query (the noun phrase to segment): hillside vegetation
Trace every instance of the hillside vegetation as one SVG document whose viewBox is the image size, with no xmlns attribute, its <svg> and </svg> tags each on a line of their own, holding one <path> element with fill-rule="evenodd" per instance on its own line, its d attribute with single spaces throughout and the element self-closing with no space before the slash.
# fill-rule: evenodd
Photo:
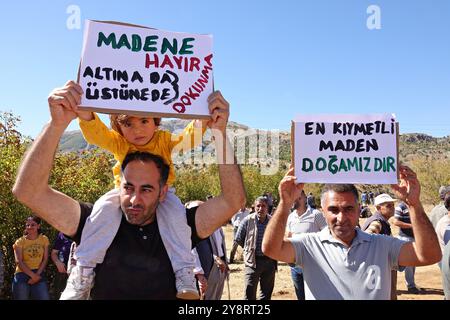
<svg viewBox="0 0 450 320">
<path fill-rule="evenodd" d="M 229 133 L 233 140 L 237 150 L 238 140 L 245 138 L 245 153 L 244 158 L 237 156 L 239 162 L 242 166 L 246 184 L 251 184 L 248 199 L 254 199 L 251 195 L 260 193 L 259 189 L 270 191 L 276 194 L 278 183 L 289 165 L 291 157 L 290 132 L 284 131 L 277 131 L 269 132 L 252 128 L 235 122 L 230 122 L 228 126 Z M 450 184 L 450 136 L 439 138 L 419 133 L 399 135 L 399 158 L 402 163 L 409 165 L 416 170 L 421 181 L 423 190 L 422 195 L 422 200 L 430 204 L 435 204 L 439 202 L 437 191 L 442 184 Z M 175 166 L 179 177 L 186 178 L 190 176 L 198 178 L 202 175 L 209 177 L 214 176 L 212 167 L 207 164 L 214 161 L 209 158 L 202 163 L 194 159 L 204 159 L 204 154 L 215 154 L 208 130 L 203 139 L 203 144 L 191 152 L 176 158 L 182 163 Z M 177 189 L 182 200 L 189 200 L 189 195 L 199 199 L 202 195 L 218 193 L 219 183 L 208 178 L 206 183 L 198 187 L 194 181 L 200 181 L 193 178 L 187 190 L 181 191 L 178 184 Z M 79 131 L 73 131 L 64 134 L 60 146 L 62 152 L 84 150 L 96 147 L 87 144 Z M 161 129 L 179 133 L 188 124 L 189 120 L 170 120 L 162 122 Z M 258 132 L 263 138 L 268 136 L 268 151 L 266 157 L 254 158 L 255 152 L 257 143 L 256 136 Z M 371 190 L 376 193 L 389 192 L 391 187 L 383 185 L 359 185 L 358 190 L 363 191 Z M 270 133 L 278 135 L 279 146 L 278 151 L 278 162 L 274 161 L 274 155 L 270 151 L 272 146 L 270 140 Z M 271 173 L 272 177 L 255 173 L 276 164 L 277 169 Z M 313 184 L 306 187 L 310 192 L 320 193 L 320 185 Z M 259 188 L 255 180 L 264 185 Z M 258 142 L 266 143 L 266 140 L 262 139 Z M 202 193 L 197 189 L 203 189 Z"/>
</svg>

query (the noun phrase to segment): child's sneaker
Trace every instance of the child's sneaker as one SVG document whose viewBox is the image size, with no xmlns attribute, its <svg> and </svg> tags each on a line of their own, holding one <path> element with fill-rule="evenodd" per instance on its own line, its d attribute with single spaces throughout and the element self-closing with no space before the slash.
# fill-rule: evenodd
<svg viewBox="0 0 450 320">
<path fill-rule="evenodd" d="M 176 275 L 176 285 L 177 293 L 176 297 L 179 299 L 190 300 L 197 300 L 200 298 L 196 284 L 196 280 L 193 271 L 188 268 L 184 268 L 176 272 L 175 277 Z"/>
<path fill-rule="evenodd" d="M 61 295 L 60 300 L 88 300 L 90 296 L 90 292 L 93 286 L 94 282 L 95 273 L 92 268 L 75 265 L 72 269 L 70 274 L 68 278 L 66 287 Z"/>
</svg>

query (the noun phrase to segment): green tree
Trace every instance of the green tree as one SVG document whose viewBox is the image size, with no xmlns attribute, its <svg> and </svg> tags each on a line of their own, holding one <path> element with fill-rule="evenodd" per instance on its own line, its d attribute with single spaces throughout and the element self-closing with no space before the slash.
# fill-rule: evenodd
<svg viewBox="0 0 450 320">
<path fill-rule="evenodd" d="M 19 204 L 15 199 L 11 192 L 20 160 L 29 141 L 23 138 L 21 134 L 16 130 L 17 125 L 20 121 L 20 118 L 15 116 L 9 112 L 0 112 L 0 171 L 2 174 L 0 176 L 0 249 L 3 251 L 5 259 L 5 283 L 4 287 L 6 296 L 9 296 L 8 290 L 10 287 L 11 280 L 14 273 L 15 265 L 14 256 L 12 246 L 15 240 L 23 235 L 25 219 L 31 212 Z"/>
<path fill-rule="evenodd" d="M 450 185 L 450 160 L 444 159 L 431 160 L 426 157 L 416 157 L 415 159 L 411 160 L 409 164 L 416 173 L 421 184 L 421 199 L 423 203 L 430 204 L 436 204 L 440 201 L 438 193 L 439 187 L 443 185 Z"/>
<path fill-rule="evenodd" d="M 205 201 L 207 195 L 217 196 L 220 192 L 220 185 L 218 175 L 218 169 L 217 165 L 211 165 L 203 168 L 188 166 L 178 169 L 176 173 L 176 180 L 174 184 L 177 195 L 183 203 L 194 200 L 198 200 Z"/>
<path fill-rule="evenodd" d="M 14 184 L 18 167 L 26 149 L 31 144 L 31 139 L 23 137 L 16 129 L 21 119 L 8 112 L 0 112 L 0 172 L 3 172 L 0 176 L 0 247 L 5 256 L 5 297 L 10 297 L 11 281 L 13 277 L 15 268 L 14 256 L 12 247 L 16 239 L 23 235 L 25 219 L 33 213 L 16 200 L 12 193 L 12 188 Z M 77 153 L 57 153 L 54 166 L 51 174 L 50 183 L 54 188 L 80 201 L 93 202 L 100 196 L 113 187 L 111 168 L 112 158 L 109 154 L 96 150 Z M 58 231 L 43 222 L 42 230 L 52 243 Z M 50 284 L 56 269 L 50 261 L 47 271 L 47 275 Z"/>
</svg>

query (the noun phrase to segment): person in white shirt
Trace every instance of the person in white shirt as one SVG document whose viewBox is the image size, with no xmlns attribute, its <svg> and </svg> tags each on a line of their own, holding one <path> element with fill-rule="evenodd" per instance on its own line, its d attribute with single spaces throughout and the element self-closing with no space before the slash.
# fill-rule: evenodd
<svg viewBox="0 0 450 320">
<path fill-rule="evenodd" d="M 250 212 L 249 209 L 248 211 L 244 205 L 232 218 L 231 220 L 233 227 L 233 245 L 231 250 L 230 255 L 229 263 L 233 263 L 235 254 L 238 247 L 238 245 L 236 241 L 234 241 L 238 229 L 240 224 L 243 220 L 246 216 L 247 217 Z"/>
<path fill-rule="evenodd" d="M 437 234 L 438 239 L 441 250 L 443 252 L 447 241 L 445 241 L 445 237 L 447 228 L 450 224 L 450 193 L 448 193 L 445 198 L 444 201 L 444 207 L 447 211 L 447 214 L 442 217 L 438 222 L 435 229 Z"/>
</svg>

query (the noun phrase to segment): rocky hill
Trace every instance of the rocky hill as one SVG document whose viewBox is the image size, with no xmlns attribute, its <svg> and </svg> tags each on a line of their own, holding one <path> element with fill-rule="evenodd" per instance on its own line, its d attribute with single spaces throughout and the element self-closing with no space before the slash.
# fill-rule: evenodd
<svg viewBox="0 0 450 320">
<path fill-rule="evenodd" d="M 426 157 L 432 159 L 450 159 L 450 136 L 445 137 L 441 138 L 436 138 L 425 134 L 417 133 L 412 133 L 410 134 L 404 134 L 400 136 L 400 158 L 407 162 L 409 160 L 415 157 L 420 156 Z"/>
<path fill-rule="evenodd" d="M 273 131 L 269 132 L 248 127 L 248 126 L 231 121 L 228 125 L 230 136 L 233 137 L 236 145 L 244 143 L 245 147 L 245 158 L 252 164 L 252 156 L 257 157 L 256 148 L 258 142 L 257 137 L 259 133 L 259 140 L 267 144 L 269 151 L 267 152 L 269 157 L 272 150 L 270 141 L 278 139 L 279 143 L 279 159 L 283 161 L 289 161 L 290 157 L 290 132 L 286 131 Z M 436 138 L 425 134 L 418 133 L 404 134 L 400 136 L 400 160 L 407 162 L 415 157 L 420 156 L 427 157 L 431 159 L 450 159 L 450 136 L 440 138 Z M 61 139 L 60 146 L 60 150 L 64 152 L 78 151 L 96 147 L 88 145 L 79 131 L 70 131 L 65 133 Z M 190 120 L 178 120 L 167 120 L 162 122 L 161 128 L 173 132 L 181 132 Z M 194 152 L 208 152 L 213 149 L 210 137 L 210 131 L 208 130 L 205 135 L 202 146 L 197 148 Z M 265 139 L 270 142 L 268 144 Z"/>
<path fill-rule="evenodd" d="M 94 148 L 96 147 L 87 143 L 79 130 L 74 131 L 68 131 L 64 133 L 60 141 L 60 150 L 63 152 L 75 152 L 88 149 Z M 162 121 L 160 127 L 163 131 L 164 130 L 177 133 L 182 131 L 191 120 L 186 120 L 178 119 L 176 120 L 170 120 Z M 228 130 L 234 136 L 243 134 L 248 131 L 252 129 L 244 125 L 242 125 L 232 121 L 230 121 L 228 125 Z M 204 142 L 206 143 L 210 142 L 210 133 L 211 132 L 207 131 L 204 138 Z"/>
</svg>

